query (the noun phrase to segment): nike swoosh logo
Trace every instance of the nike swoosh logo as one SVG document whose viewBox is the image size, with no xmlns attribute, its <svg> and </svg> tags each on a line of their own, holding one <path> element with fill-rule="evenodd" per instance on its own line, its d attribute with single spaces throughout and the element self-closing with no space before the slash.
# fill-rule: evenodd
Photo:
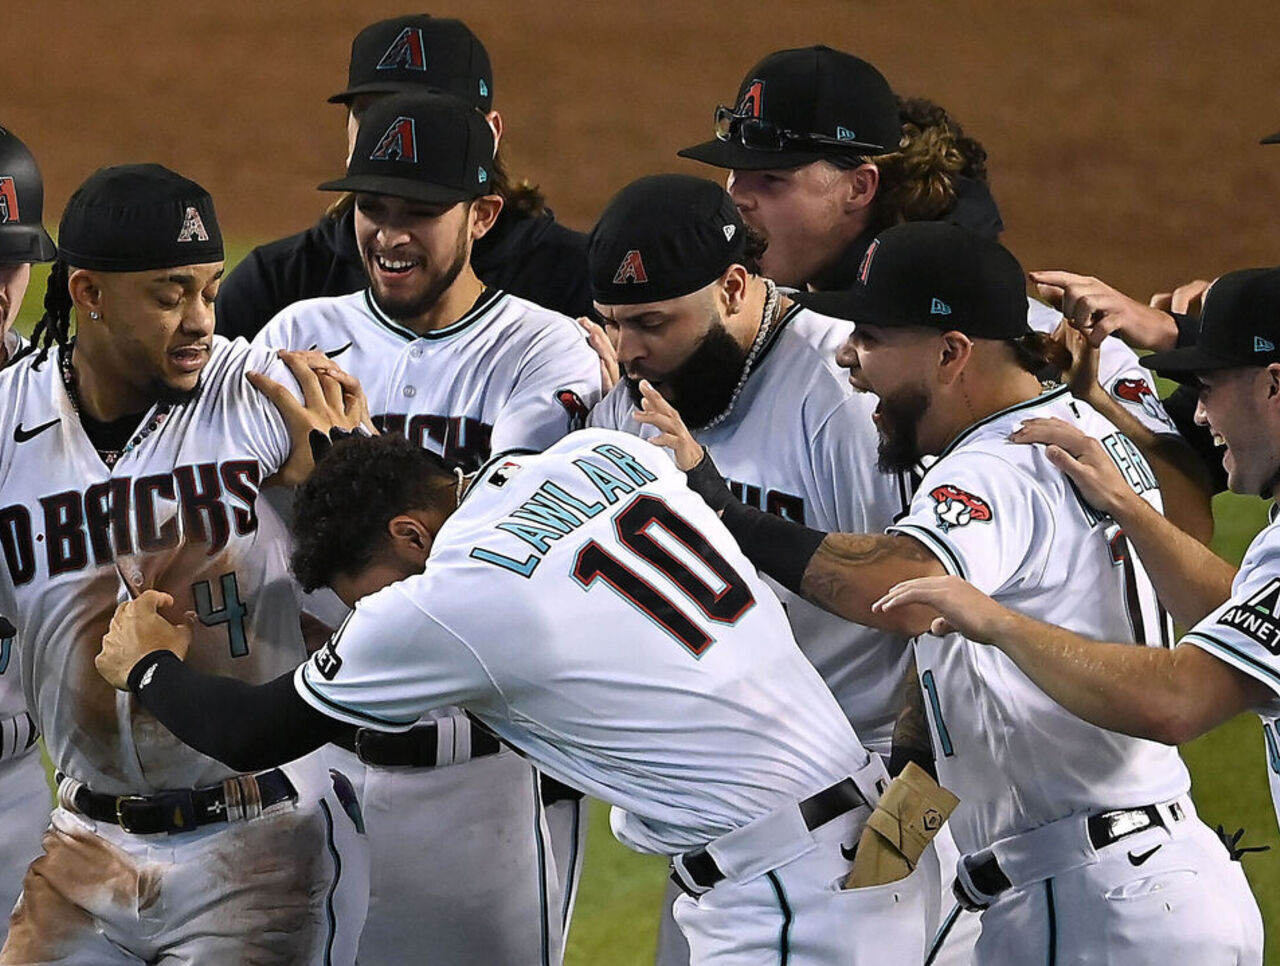
<svg viewBox="0 0 1280 966">
<path fill-rule="evenodd" d="M 1131 864 L 1136 867 L 1143 864 L 1163 846 L 1157 845 L 1145 852 L 1137 854 L 1133 852 L 1128 852 L 1128 858 Z"/>
<path fill-rule="evenodd" d="M 350 340 L 348 343 L 336 349 L 324 352 L 327 358 L 334 358 L 341 354 L 351 347 L 353 343 Z"/>
<path fill-rule="evenodd" d="M 856 844 L 851 847 L 840 844 L 840 850 L 842 855 L 846 861 L 853 862 L 855 856 L 857 847 Z"/>
<path fill-rule="evenodd" d="M 20 422 L 15 428 L 13 436 L 16 443 L 22 443 L 31 439 L 60 422 L 60 418 L 56 418 L 52 420 L 29 430 L 24 429 Z"/>
</svg>

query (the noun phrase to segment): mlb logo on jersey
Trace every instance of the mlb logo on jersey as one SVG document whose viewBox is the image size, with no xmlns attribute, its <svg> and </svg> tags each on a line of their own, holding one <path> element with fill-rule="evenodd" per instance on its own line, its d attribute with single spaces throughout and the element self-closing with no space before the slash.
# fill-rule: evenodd
<svg viewBox="0 0 1280 966">
<path fill-rule="evenodd" d="M 381 161 L 389 160 L 416 163 L 418 157 L 416 143 L 416 130 L 413 118 L 401 115 L 394 120 L 381 137 L 370 156 L 370 160 Z"/>
<path fill-rule="evenodd" d="M 983 499 L 956 486 L 948 484 L 934 488 L 930 493 L 930 497 L 935 501 L 935 516 L 939 527 L 944 533 L 953 528 L 967 525 L 972 522 L 989 522 L 993 516 L 989 504 Z"/>
<path fill-rule="evenodd" d="M 508 460 L 498 465 L 489 475 L 485 481 L 496 488 L 501 488 L 515 475 L 523 468 L 521 464 Z"/>
<path fill-rule="evenodd" d="M 623 258 L 613 279 L 613 284 L 635 283 L 640 284 L 649 282 L 640 252 L 636 250 L 629 250 Z"/>
<path fill-rule="evenodd" d="M 177 238 L 177 242 L 189 242 L 196 240 L 203 242 L 209 240 L 209 234 L 197 209 L 193 206 L 187 206 L 182 226 Z"/>
<path fill-rule="evenodd" d="M 15 182 L 11 176 L 0 176 L 0 224 L 20 221 L 20 217 Z"/>
<path fill-rule="evenodd" d="M 1231 607 L 1219 617 L 1217 623 L 1235 630 L 1256 641 L 1273 654 L 1280 654 L 1280 620 L 1277 615 L 1280 603 L 1280 579 L 1274 579 L 1242 604 Z"/>
<path fill-rule="evenodd" d="M 405 27 L 387 49 L 376 66 L 377 70 L 398 69 L 425 71 L 425 47 L 421 30 L 417 28 Z"/>
</svg>

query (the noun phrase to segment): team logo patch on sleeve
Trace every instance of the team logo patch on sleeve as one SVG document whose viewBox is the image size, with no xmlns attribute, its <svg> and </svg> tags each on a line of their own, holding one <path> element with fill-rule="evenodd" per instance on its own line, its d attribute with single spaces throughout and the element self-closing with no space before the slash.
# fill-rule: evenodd
<svg viewBox="0 0 1280 966">
<path fill-rule="evenodd" d="M 1140 405 L 1147 414 L 1168 424 L 1172 425 L 1171 421 L 1149 384 L 1141 378 L 1119 378 L 1113 383 L 1112 393 L 1117 399 L 1134 404 Z"/>
<path fill-rule="evenodd" d="M 623 258 L 613 279 L 613 284 L 635 283 L 639 284 L 648 283 L 647 274 L 643 262 L 641 254 L 638 250 L 629 250 Z"/>
<path fill-rule="evenodd" d="M 577 393 L 570 389 L 559 389 L 555 394 L 557 400 L 569 415 L 570 425 L 570 431 L 578 430 L 585 427 L 589 409 Z"/>
<path fill-rule="evenodd" d="M 983 499 L 956 486 L 948 484 L 934 488 L 929 495 L 935 502 L 934 508 L 937 524 L 944 533 L 953 528 L 967 525 L 972 522 L 989 522 L 993 515 L 989 504 Z"/>
<path fill-rule="evenodd" d="M 1243 603 L 1230 607 L 1219 616 L 1216 623 L 1235 630 L 1254 640 L 1274 655 L 1280 654 L 1280 622 L 1277 618 L 1277 611 L 1280 604 L 1280 579 L 1274 579 Z"/>
<path fill-rule="evenodd" d="M 11 176 L 0 176 L 0 224 L 20 221 L 20 215 L 15 182 Z"/>
</svg>

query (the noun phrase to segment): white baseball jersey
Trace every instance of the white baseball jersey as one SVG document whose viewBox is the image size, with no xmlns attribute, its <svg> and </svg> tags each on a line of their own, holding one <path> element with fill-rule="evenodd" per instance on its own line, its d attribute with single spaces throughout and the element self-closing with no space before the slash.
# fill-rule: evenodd
<svg viewBox="0 0 1280 966">
<path fill-rule="evenodd" d="M 1150 431 L 1156 434 L 1176 434 L 1177 430 L 1160 401 L 1152 373 L 1140 365 L 1136 353 L 1119 338 L 1109 337 L 1099 347 L 1098 370 L 1098 382 L 1114 399 Z M 1052 333 L 1063 319 L 1060 311 L 1029 297 L 1028 322 L 1032 329 L 1045 333 Z"/>
<path fill-rule="evenodd" d="M 1280 819 L 1280 525 L 1274 505 L 1271 509 L 1271 523 L 1257 534 L 1247 550 L 1234 580 L 1230 599 L 1208 615 L 1186 634 L 1182 643 L 1198 646 L 1237 669 L 1263 683 L 1275 693 L 1267 704 L 1256 709 L 1262 721 L 1270 785 L 1278 823 Z"/>
<path fill-rule="evenodd" d="M 345 296 L 303 300 L 282 310 L 255 338 L 254 345 L 294 349 L 319 348 L 362 382 L 375 422 L 382 431 L 399 433 L 473 472 L 494 452 L 518 448 L 541 450 L 582 424 L 600 394 L 599 362 L 572 319 L 498 290 L 489 289 L 453 326 L 421 336 L 387 317 L 376 305 L 368 290 Z"/>
<path fill-rule="evenodd" d="M 736 496 L 746 503 L 820 530 L 839 532 L 881 532 L 908 508 L 910 483 L 876 469 L 878 433 L 870 416 L 878 401 L 872 394 L 853 392 L 846 375 L 835 363 L 835 355 L 854 325 L 793 306 L 780 319 L 758 359 L 731 414 L 719 425 L 693 435 L 708 449 Z M 897 708 L 896 693 L 909 657 L 904 638 L 846 621 L 768 581 L 784 603 L 796 640 L 834 693 L 865 745 L 888 755 Z M 648 440 L 657 431 L 633 420 L 634 403 L 626 385 L 621 383 L 591 413 L 589 425 L 637 433 Z"/>
<path fill-rule="evenodd" d="M 1154 474 L 1135 446 L 1105 419 L 1062 387 L 993 415 L 962 432 L 930 468 L 914 498 L 910 514 L 890 530 L 916 538 L 934 553 L 949 573 L 959 575 L 1006 606 L 1037 619 L 1097 639 L 1170 647 L 1171 625 L 1140 562 L 1117 526 L 1085 503 L 1067 477 L 1049 463 L 1043 447 L 1012 443 L 1007 437 L 1028 417 L 1059 417 L 1101 441 L 1135 490 L 1159 510 L 1163 506 Z M 997 839 L 1079 812 L 1136 806 L 1169 800 L 1189 790 L 1189 776 L 1175 748 L 1097 728 L 1070 714 L 1036 686 L 1000 650 L 951 635 L 942 639 L 922 634 L 916 648 L 921 683 L 934 732 L 940 781 L 962 799 L 950 822 L 961 852 L 972 852 Z"/>
<path fill-rule="evenodd" d="M 388 730 L 407 729 L 435 707 L 459 704 L 555 777 L 615 805 L 614 834 L 638 851 L 677 854 L 828 786 L 870 760 L 827 687 L 796 646 L 780 605 L 715 515 L 688 487 L 665 453 L 632 436 L 591 429 L 572 434 L 541 455 L 495 457 L 436 537 L 425 571 L 363 599 L 326 647 L 296 673 L 296 689 L 318 711 L 353 724 Z"/>
<path fill-rule="evenodd" d="M 235 772 L 183 745 L 129 695 L 116 691 L 97 674 L 93 661 L 127 579 L 130 593 L 153 587 L 174 596 L 171 620 L 193 610 L 199 617 L 187 660 L 201 670 L 261 684 L 284 672 L 303 658 L 296 590 L 288 571 L 281 521 L 258 498 L 259 485 L 286 461 L 291 442 L 282 419 L 271 403 L 246 381 L 245 372 L 253 368 L 293 386 L 288 370 L 269 354 L 216 336 L 198 397 L 168 410 L 156 406 L 142 418 L 134 445 L 109 469 L 88 439 L 62 380 L 57 350 L 38 368 L 31 356 L 0 372 L 0 557 L 0 611 L 14 621 L 27 699 L 57 769 L 103 793 L 136 793 L 212 784 Z"/>
<path fill-rule="evenodd" d="M 22 713 L 26 707 L 18 661 L 14 659 L 15 636 L 0 634 L 0 723 Z M 6 365 L 26 343 L 16 330 L 11 329 L 3 335 Z M 16 751 L 19 745 L 25 742 L 26 738 L 15 733 L 12 738 L 0 733 L 0 758 L 4 758 Z"/>
</svg>

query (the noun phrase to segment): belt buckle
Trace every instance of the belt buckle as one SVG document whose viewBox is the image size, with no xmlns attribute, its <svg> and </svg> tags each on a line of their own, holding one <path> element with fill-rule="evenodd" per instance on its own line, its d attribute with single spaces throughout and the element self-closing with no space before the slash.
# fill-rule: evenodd
<svg viewBox="0 0 1280 966">
<path fill-rule="evenodd" d="M 133 795 L 116 796 L 115 803 L 115 808 L 116 824 L 125 831 L 131 834 L 144 834 L 138 832 L 132 827 L 126 818 L 123 809 L 126 804 L 142 803 L 146 801 L 144 797 Z"/>
</svg>

